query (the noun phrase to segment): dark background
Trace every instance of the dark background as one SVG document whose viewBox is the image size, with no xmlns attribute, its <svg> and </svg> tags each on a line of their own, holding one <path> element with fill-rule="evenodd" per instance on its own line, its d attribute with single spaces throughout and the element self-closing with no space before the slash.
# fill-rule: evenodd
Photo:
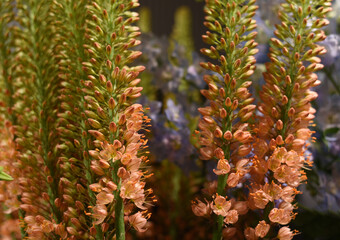
<svg viewBox="0 0 340 240">
<path fill-rule="evenodd" d="M 194 44 L 196 51 L 205 46 L 201 39 L 201 35 L 205 33 L 206 29 L 203 25 L 204 18 L 204 14 L 203 10 L 204 2 L 198 2 L 194 0 L 140 0 L 140 6 L 148 7 L 151 11 L 152 21 L 152 27 L 151 25 L 152 32 L 159 36 L 163 36 L 164 35 L 169 36 L 172 30 L 174 22 L 174 16 L 176 9 L 182 6 L 187 6 L 190 8 L 192 16 L 192 28 L 194 40 Z"/>
</svg>

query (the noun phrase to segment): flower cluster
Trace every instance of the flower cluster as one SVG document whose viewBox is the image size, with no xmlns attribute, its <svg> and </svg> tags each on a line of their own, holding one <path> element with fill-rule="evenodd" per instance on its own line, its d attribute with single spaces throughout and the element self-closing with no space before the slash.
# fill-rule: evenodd
<svg viewBox="0 0 340 240">
<path fill-rule="evenodd" d="M 305 153 L 307 142 L 313 133 L 308 128 L 314 117 L 315 110 L 309 103 L 317 97 L 317 93 L 309 89 L 320 84 L 317 76 L 314 72 L 323 68 L 321 61 L 317 56 L 325 53 L 325 48 L 317 45 L 317 42 L 323 41 L 326 36 L 320 28 L 324 27 L 328 22 L 325 18 L 325 14 L 331 10 L 329 1 L 314 1 L 308 2 L 304 1 L 298 2 L 287 1 L 281 5 L 282 7 L 279 13 L 281 24 L 276 26 L 274 33 L 276 37 L 271 39 L 270 61 L 266 66 L 264 77 L 266 82 L 260 93 L 261 100 L 258 108 L 261 113 L 259 117 L 260 121 L 256 130 L 258 137 L 254 145 L 255 157 L 251 172 L 256 178 L 256 183 L 252 183 L 249 196 L 251 209 L 263 209 L 268 216 L 271 225 L 278 223 L 282 225 L 288 224 L 294 216 L 292 201 L 299 192 L 296 188 L 306 180 L 305 168 L 311 164 L 310 157 Z M 267 233 L 271 234 L 269 228 Z"/>
<path fill-rule="evenodd" d="M 226 188 L 230 189 L 235 187 L 242 182 L 244 177 L 248 172 L 250 160 L 248 156 L 251 151 L 251 145 L 252 137 L 249 131 L 250 124 L 255 108 L 254 101 L 248 89 L 252 82 L 246 80 L 253 74 L 256 60 L 253 55 L 257 53 L 255 38 L 257 32 L 251 32 L 257 25 L 252 18 L 257 8 L 254 1 L 231 2 L 211 1 L 207 0 L 205 8 L 206 18 L 205 26 L 210 30 L 203 37 L 204 42 L 211 45 L 210 49 L 201 49 L 202 53 L 213 59 L 217 59 L 220 64 L 214 64 L 210 62 L 202 63 L 201 66 L 216 73 L 216 75 L 206 75 L 204 79 L 210 89 L 200 91 L 209 101 L 211 105 L 198 109 L 202 116 L 198 126 L 200 130 L 199 134 L 200 156 L 201 160 L 217 160 L 217 166 L 214 172 L 218 175 L 217 194 L 214 200 L 209 204 L 217 217 L 213 239 L 220 239 L 224 221 L 228 226 L 237 222 L 239 212 L 235 210 L 230 211 L 231 203 L 226 201 L 224 197 Z"/>
<path fill-rule="evenodd" d="M 316 44 L 326 38 L 321 28 L 328 25 L 324 15 L 331 10 L 329 1 L 287 1 L 280 6 L 279 15 L 282 24 L 276 26 L 275 37 L 271 39 L 269 58 L 264 75 L 265 82 L 260 93 L 257 118 L 253 118 L 255 106 L 247 88 L 252 83 L 243 80 L 253 74 L 255 60 L 249 55 L 257 52 L 250 47 L 257 47 L 251 39 L 255 36 L 254 32 L 247 35 L 240 35 L 253 29 L 254 20 L 249 19 L 255 14 L 256 6 L 252 7 L 252 1 L 247 3 L 247 7 L 234 3 L 221 3 L 217 1 L 206 1 L 206 26 L 215 33 L 208 32 L 202 38 L 209 44 L 217 44 L 209 49 L 203 49 L 202 52 L 213 59 L 218 59 L 222 66 L 211 63 L 202 63 L 202 67 L 215 71 L 217 75 L 204 77 L 210 88 L 201 92 L 210 102 L 210 106 L 199 109 L 203 117 L 200 122 L 200 152 L 202 160 L 217 159 L 217 165 L 214 171 L 218 176 L 217 193 L 212 202 L 206 204 L 200 202 L 192 209 L 199 215 L 206 215 L 211 212 L 215 213 L 218 227 L 214 231 L 213 239 L 220 239 L 222 225 L 228 227 L 224 231 L 225 237 L 232 238 L 243 233 L 246 239 L 268 238 L 291 239 L 295 233 L 285 226 L 275 234 L 275 226 L 288 224 L 295 215 L 293 202 L 298 191 L 297 187 L 306 180 L 305 168 L 311 165 L 310 157 L 305 151 L 312 133 L 308 128 L 314 117 L 315 110 L 311 106 L 310 102 L 317 98 L 317 93 L 309 89 L 321 84 L 314 72 L 322 69 L 321 59 L 317 56 L 326 53 L 325 48 Z M 225 199 L 226 193 L 235 198 L 246 200 L 247 217 L 241 218 L 239 212 L 233 212 L 233 205 Z M 254 212 L 258 221 L 257 226 L 249 222 Z M 242 192 L 236 187 L 246 185 L 250 192 Z M 238 50 L 244 58 L 239 60 Z M 247 13 L 247 17 L 241 17 L 241 13 Z M 240 40 L 249 41 L 239 45 Z M 227 55 L 221 56 L 222 51 Z"/>
<path fill-rule="evenodd" d="M 143 169 L 147 161 L 147 142 L 143 133 L 148 130 L 150 120 L 145 116 L 143 106 L 132 102 L 141 95 L 142 87 L 137 86 L 141 80 L 136 77 L 144 70 L 143 66 L 128 67 L 142 52 L 129 50 L 141 43 L 134 38 L 140 35 L 139 28 L 133 25 L 139 19 L 137 13 L 130 10 L 139 6 L 138 0 L 98 1 L 50 1 L 20 0 L 15 2 L 7 1 L 1 5 L 6 11 L 0 15 L 5 17 L 1 24 L 1 39 L 7 39 L 1 46 L 1 64 L 6 90 L 2 105 L 6 106 L 5 119 L 9 119 L 14 126 L 10 140 L 14 138 L 17 150 L 10 154 L 10 147 L 6 157 L 15 158 L 11 165 L 17 170 L 15 176 L 18 180 L 5 185 L 12 199 L 3 198 L 10 213 L 19 207 L 9 201 L 20 201 L 20 213 L 23 220 L 21 224 L 22 236 L 31 239 L 110 239 L 125 239 L 125 223 L 140 231 L 145 231 L 146 222 L 149 217 L 147 210 L 147 199 L 152 193 L 152 189 L 146 189 L 144 180 L 152 175 Z M 14 183 L 21 185 L 13 195 L 11 188 Z M 9 35 L 7 28 L 12 28 Z"/>
</svg>

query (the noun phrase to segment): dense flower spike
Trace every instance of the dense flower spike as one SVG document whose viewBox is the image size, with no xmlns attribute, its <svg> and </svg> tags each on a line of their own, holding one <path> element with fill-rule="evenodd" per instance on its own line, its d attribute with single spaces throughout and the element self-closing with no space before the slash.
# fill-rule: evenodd
<svg viewBox="0 0 340 240">
<path fill-rule="evenodd" d="M 54 134 L 57 103 L 57 91 L 58 85 L 55 78 L 56 68 L 53 55 L 54 43 L 53 39 L 54 29 L 51 17 L 48 12 L 52 1 L 43 1 L 24 0 L 16 1 L 17 17 L 16 21 L 19 25 L 12 33 L 16 41 L 16 63 L 13 77 L 19 85 L 14 97 L 17 101 L 14 107 L 18 120 L 15 129 L 16 141 L 19 148 L 19 165 L 22 172 L 19 180 L 22 191 L 20 208 L 25 211 L 25 221 L 30 239 L 42 239 L 53 235 L 54 224 L 61 221 L 61 215 L 55 203 L 58 193 L 57 185 L 59 176 L 56 167 L 58 152 L 55 148 L 57 144 L 57 135 Z"/>
<path fill-rule="evenodd" d="M 204 42 L 212 46 L 208 49 L 202 49 L 201 52 L 212 59 L 216 59 L 214 63 L 201 63 L 202 67 L 217 73 L 213 75 L 206 75 L 204 79 L 210 89 L 200 91 L 209 100 L 210 106 L 199 108 L 202 118 L 199 123 L 200 135 L 199 141 L 200 145 L 200 159 L 205 160 L 213 160 L 218 161 L 214 173 L 218 175 L 217 196 L 211 204 L 211 208 L 216 215 L 217 222 L 214 231 L 213 239 L 221 239 L 223 225 L 231 225 L 238 221 L 238 212 L 234 210 L 229 211 L 231 204 L 224 203 L 224 197 L 226 193 L 226 188 L 231 189 L 241 182 L 248 170 L 249 159 L 247 157 L 251 150 L 252 137 L 249 131 L 249 124 L 255 108 L 248 88 L 252 83 L 247 79 L 254 72 L 256 60 L 253 55 L 257 53 L 255 38 L 257 32 L 252 32 L 256 27 L 256 22 L 252 19 L 257 8 L 254 1 L 224 1 L 206 0 L 205 10 L 206 16 L 205 26 L 209 29 L 203 37 Z"/>
<path fill-rule="evenodd" d="M 129 50 L 141 42 L 135 39 L 139 34 L 138 27 L 131 25 L 138 20 L 138 14 L 129 10 L 138 6 L 138 1 L 117 0 L 112 2 L 104 1 L 94 1 L 88 7 L 88 13 L 91 17 L 86 24 L 86 36 L 89 40 L 86 49 L 90 59 L 82 63 L 83 69 L 88 75 L 83 91 L 85 94 L 87 122 L 89 128 L 88 132 L 93 138 L 93 142 L 89 142 L 89 154 L 92 158 L 91 169 L 96 176 L 96 183 L 89 185 L 96 194 L 96 201 L 93 207 L 93 216 L 96 220 L 95 224 L 100 226 L 106 237 L 110 239 L 115 235 L 117 239 L 125 239 L 125 216 L 129 216 L 129 222 L 137 231 L 144 231 L 145 222 L 147 218 L 145 201 L 151 190 L 144 190 L 146 173 L 139 168 L 147 159 L 143 154 L 147 142 L 141 132 L 149 121 L 143 113 L 143 107 L 139 104 L 130 104 L 140 96 L 142 88 L 137 86 L 140 80 L 136 77 L 144 70 L 143 66 L 128 67 L 128 65 L 141 55 L 141 52 Z M 133 205 L 144 211 L 134 214 Z"/>
<path fill-rule="evenodd" d="M 140 81 L 137 77 L 145 68 L 141 66 L 128 67 L 142 52 L 129 50 L 141 42 L 135 39 L 139 34 L 138 28 L 132 25 L 139 19 L 137 14 L 129 10 L 140 5 L 134 0 L 108 1 L 54 1 L 20 0 L 15 2 L 7 1 L 1 3 L 0 43 L 1 83 L 6 91 L 1 96 L 1 118 L 10 119 L 14 125 L 14 132 L 10 122 L 6 122 L 6 126 L 14 137 L 1 130 L 2 138 L 9 143 L 15 139 L 19 151 L 9 148 L 5 155 L 10 159 L 2 163 L 8 171 L 10 166 L 17 166 L 20 170 L 13 175 L 20 175 L 19 182 L 21 188 L 12 194 L 11 186 L 19 183 L 13 180 L 11 185 L 3 185 L 9 192 L 2 195 L 7 204 L 8 212 L 16 211 L 17 195 L 21 203 L 20 207 L 25 213 L 23 228 L 30 239 L 100 239 L 125 239 L 125 221 L 139 231 L 145 231 L 146 220 L 150 217 L 146 210 L 146 198 L 152 193 L 151 189 L 144 190 L 145 184 L 144 180 L 151 175 L 139 168 L 147 159 L 143 154 L 147 148 L 143 133 L 150 121 L 143 113 L 143 106 L 131 103 L 141 95 L 142 88 L 137 86 Z M 12 195 L 14 201 L 11 206 L 8 195 Z M 136 212 L 133 205 L 142 210 Z M 15 162 L 6 163 L 15 157 Z"/>
<path fill-rule="evenodd" d="M 307 1 L 303 0 L 295 1 L 287 0 L 281 6 L 279 17 L 282 22 L 276 26 L 275 37 L 271 39 L 270 62 L 266 64 L 266 71 L 264 75 L 265 83 L 260 94 L 261 101 L 257 109 L 261 112 L 259 124 L 256 130 L 258 137 L 254 146 L 255 156 L 251 172 L 254 182 L 250 190 L 249 199 L 249 205 L 251 209 L 264 209 L 265 214 L 262 221 L 255 227 L 255 234 L 259 237 L 275 237 L 274 226 L 278 224 L 285 225 L 289 223 L 294 216 L 292 202 L 298 192 L 296 188 L 306 180 L 304 169 L 310 164 L 309 157 L 305 153 L 307 142 L 312 133 L 308 128 L 314 117 L 315 110 L 311 106 L 310 102 L 316 98 L 317 94 L 310 89 L 320 84 L 317 76 L 314 72 L 323 68 L 318 55 L 325 54 L 325 48 L 316 44 L 325 39 L 325 33 L 320 29 L 329 23 L 325 18 L 325 14 L 331 10 L 331 0 L 315 0 Z M 278 239 L 291 239 L 294 234 L 286 227 L 282 227 L 277 235 Z M 267 224 L 263 221 L 267 218 Z"/>
<path fill-rule="evenodd" d="M 86 109 L 85 98 L 86 94 L 85 90 L 85 82 L 87 75 L 82 67 L 82 63 L 90 58 L 86 55 L 85 48 L 87 41 L 85 37 L 85 27 L 86 15 L 88 0 L 82 1 L 55 1 L 53 10 L 56 17 L 58 17 L 58 42 L 56 58 L 59 66 L 58 76 L 61 86 L 59 98 L 61 102 L 58 114 L 59 124 L 57 130 L 61 138 L 58 148 L 63 149 L 62 154 L 59 160 L 59 164 L 62 174 L 59 184 L 59 188 L 62 193 L 61 197 L 58 199 L 61 210 L 64 214 L 64 218 L 66 230 L 64 236 L 79 239 L 103 238 L 103 234 L 100 227 L 95 227 L 95 234 L 91 233 L 92 221 L 91 216 L 86 215 L 86 211 L 91 211 L 88 208 L 94 205 L 96 201 L 96 197 L 89 187 L 94 181 L 94 177 L 91 168 L 91 160 L 88 152 L 89 148 L 90 136 L 87 132 L 88 126 L 86 119 L 89 113 Z"/>
</svg>

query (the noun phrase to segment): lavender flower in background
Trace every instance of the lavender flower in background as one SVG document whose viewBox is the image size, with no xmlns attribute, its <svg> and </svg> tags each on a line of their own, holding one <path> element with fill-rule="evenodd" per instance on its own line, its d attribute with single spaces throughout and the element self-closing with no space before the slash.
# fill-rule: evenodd
<svg viewBox="0 0 340 240">
<path fill-rule="evenodd" d="M 178 165 L 183 171 L 187 173 L 198 169 L 195 163 L 196 153 L 191 140 L 191 133 L 190 129 L 194 129 L 197 123 L 198 115 L 197 108 L 202 100 L 199 90 L 206 85 L 203 80 L 204 70 L 199 66 L 200 58 L 196 53 L 192 53 L 192 60 L 187 60 L 185 48 L 177 43 L 171 43 L 167 38 L 161 37 L 157 37 L 151 34 L 144 34 L 141 39 L 145 44 L 141 45 L 139 50 L 143 52 L 143 56 L 140 60 L 146 65 L 146 70 L 143 77 L 148 78 L 147 83 L 143 86 L 146 97 L 142 100 L 144 105 L 150 107 L 149 116 L 152 121 L 151 133 L 152 137 L 149 142 L 150 151 L 157 161 L 168 160 Z"/>
<path fill-rule="evenodd" d="M 333 65 L 338 60 L 340 51 L 340 36 L 337 34 L 331 34 L 327 36 L 327 37 L 324 41 L 319 44 L 322 45 L 326 48 L 327 52 L 326 54 L 321 57 L 322 61 L 322 64 L 324 64 L 326 68 L 327 67 Z"/>
</svg>

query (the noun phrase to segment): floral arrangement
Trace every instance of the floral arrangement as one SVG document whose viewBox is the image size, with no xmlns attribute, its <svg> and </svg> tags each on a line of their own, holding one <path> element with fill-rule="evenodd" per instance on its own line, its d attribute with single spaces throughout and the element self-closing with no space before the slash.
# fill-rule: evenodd
<svg viewBox="0 0 340 240">
<path fill-rule="evenodd" d="M 0 167 L 0 201 L 2 205 L 0 232 L 1 239 L 148 239 L 292 239 L 299 236 L 301 210 L 310 203 L 313 195 L 321 195 L 315 176 L 329 170 L 329 164 L 323 167 L 320 152 L 325 151 L 333 166 L 338 158 L 338 126 L 336 120 L 324 119 L 330 110 L 311 105 L 320 91 L 321 80 L 328 78 L 332 82 L 334 91 L 340 94 L 335 75 L 338 39 L 336 34 L 325 37 L 332 25 L 325 15 L 332 11 L 331 0 L 284 0 L 273 12 L 278 12 L 274 24 L 265 23 L 261 8 L 269 7 L 260 0 L 206 0 L 204 4 L 204 26 L 207 30 L 201 39 L 209 47 L 201 49 L 202 56 L 194 53 L 191 36 L 190 9 L 183 7 L 176 12 L 173 33 L 169 39 L 156 37 L 149 28 L 150 13 L 136 0 L 57 0 L 2 0 L 0 4 Z M 320 120 L 330 125 L 324 129 L 318 129 Z M 267 38 L 259 36 L 258 32 L 267 34 Z M 268 11 L 270 19 L 276 15 Z M 329 101 L 322 98 L 317 101 Z"/>
</svg>

